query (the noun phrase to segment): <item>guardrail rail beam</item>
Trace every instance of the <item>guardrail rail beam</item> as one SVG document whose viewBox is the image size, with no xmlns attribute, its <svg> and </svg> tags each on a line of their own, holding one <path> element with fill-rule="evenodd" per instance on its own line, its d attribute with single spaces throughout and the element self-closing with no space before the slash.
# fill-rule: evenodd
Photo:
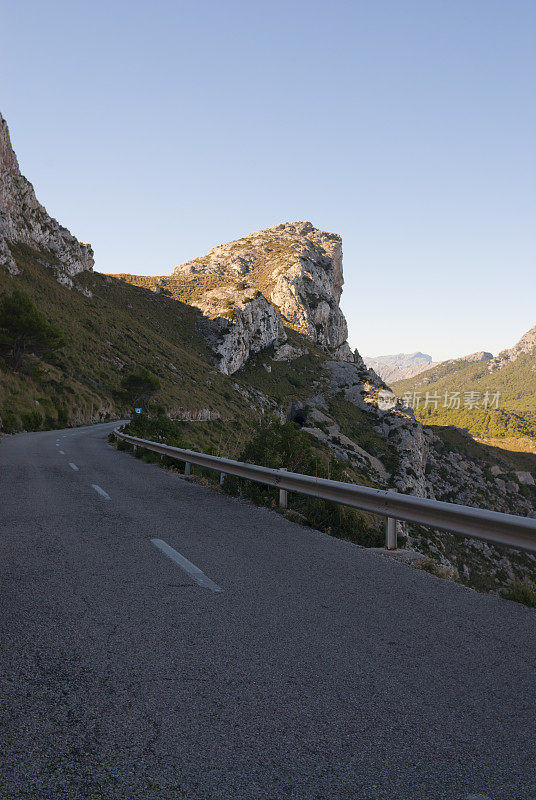
<svg viewBox="0 0 536 800">
<path fill-rule="evenodd" d="M 222 475 L 232 475 L 275 487 L 282 491 L 291 491 L 343 504 L 389 518 L 387 524 L 386 545 L 389 550 L 393 540 L 389 532 L 389 525 L 394 525 L 394 545 L 396 548 L 396 520 L 408 521 L 463 536 L 484 540 L 493 544 L 536 552 L 536 519 L 498 512 L 379 489 L 275 469 L 196 452 L 130 436 L 116 429 L 114 433 L 117 438 L 132 444 L 185 462 L 185 474 L 189 474 L 189 465 L 194 464 L 217 471 Z"/>
</svg>

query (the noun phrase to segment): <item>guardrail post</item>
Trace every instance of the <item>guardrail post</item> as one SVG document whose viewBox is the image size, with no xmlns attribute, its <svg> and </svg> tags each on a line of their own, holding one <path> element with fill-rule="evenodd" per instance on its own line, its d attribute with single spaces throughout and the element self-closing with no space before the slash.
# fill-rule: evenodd
<svg viewBox="0 0 536 800">
<path fill-rule="evenodd" d="M 387 550 L 397 550 L 397 538 L 396 523 L 396 519 L 387 516 L 386 521 L 386 533 L 385 546 Z"/>
<path fill-rule="evenodd" d="M 425 525 L 460 536 L 480 539 L 505 546 L 536 553 L 536 519 L 532 518 L 459 505 L 391 491 L 381 491 L 368 487 L 322 479 L 312 476 L 296 474 L 292 478 L 290 491 L 298 491 L 305 495 L 357 508 L 382 517 L 386 520 L 385 547 L 389 550 L 397 550 L 397 529 L 398 519 Z M 136 447 L 137 454 L 143 454 L 146 450 L 164 454 L 185 464 L 185 475 L 189 475 L 192 463 L 221 474 L 220 480 L 224 480 L 227 474 L 246 480 L 253 480 L 260 484 L 276 488 L 280 491 L 280 502 L 283 503 L 286 492 L 280 485 L 285 482 L 280 470 L 272 469 L 260 465 L 248 464 L 146 440 L 124 434 L 117 429 L 114 433 L 118 439 Z M 229 471 L 222 474 L 222 467 Z M 387 507 L 392 511 L 386 514 Z"/>
<path fill-rule="evenodd" d="M 220 485 L 223 485 L 226 475 L 226 473 L 222 472 L 220 474 L 220 479 L 219 481 Z"/>
<path fill-rule="evenodd" d="M 283 489 L 279 489 L 279 506 L 284 509 L 288 508 L 287 507 L 287 490 Z M 281 468 L 281 471 L 288 471 L 284 468 Z"/>
</svg>

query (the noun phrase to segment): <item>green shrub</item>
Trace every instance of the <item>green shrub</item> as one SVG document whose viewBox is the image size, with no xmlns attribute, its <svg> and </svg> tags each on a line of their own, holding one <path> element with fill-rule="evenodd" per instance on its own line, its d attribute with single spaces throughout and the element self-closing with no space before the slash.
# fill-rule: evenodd
<svg viewBox="0 0 536 800">
<path fill-rule="evenodd" d="M 43 425 L 43 416 L 42 412 L 37 409 L 29 412 L 23 413 L 21 415 L 21 420 L 24 430 L 29 431 L 37 431 L 41 429 Z"/>
<path fill-rule="evenodd" d="M 123 399 L 133 407 L 140 407 L 147 413 L 150 401 L 153 397 L 161 388 L 161 384 L 160 380 L 146 369 L 143 368 L 132 372 L 122 378 L 121 383 L 121 391 L 119 394 Z"/>
<path fill-rule="evenodd" d="M 19 371 L 23 366 L 28 355 L 32 353 L 39 357 L 50 356 L 65 345 L 66 340 L 60 329 L 55 325 L 49 322 L 44 314 L 40 312 L 29 296 L 20 289 L 15 289 L 10 296 L 6 293 L 0 296 L 0 350 L 5 354 L 8 361 L 15 371 Z M 41 376 L 42 371 L 38 369 L 37 379 Z"/>
<path fill-rule="evenodd" d="M 129 424 L 124 427 L 124 432 L 132 436 L 157 442 L 161 442 L 176 447 L 184 447 L 184 440 L 183 436 L 184 426 L 183 422 L 172 420 L 165 416 L 161 415 L 157 417 L 150 417 L 144 414 L 139 414 L 134 417 Z"/>
<path fill-rule="evenodd" d="M 500 590 L 499 595 L 504 599 L 510 600 L 532 607 L 536 607 L 536 585 L 526 578 L 522 580 L 518 579 L 513 580 L 509 585 L 509 586 Z"/>
<path fill-rule="evenodd" d="M 311 438 L 294 423 L 282 424 L 276 421 L 258 423 L 253 436 L 239 456 L 239 460 L 277 469 L 285 468 L 289 471 L 342 481 L 348 481 L 345 463 L 332 458 L 326 463 L 315 455 Z M 338 537 L 345 538 L 365 546 L 382 546 L 383 532 L 362 513 L 354 509 L 332 502 L 296 493 L 288 493 L 289 510 L 302 516 L 305 522 L 313 527 Z M 224 489 L 229 493 L 246 497 L 257 503 L 274 507 L 278 504 L 278 489 L 229 475 L 224 482 Z"/>
<path fill-rule="evenodd" d="M 6 433 L 12 434 L 20 431 L 22 427 L 20 417 L 12 411 L 3 411 L 0 416 L 1 416 L 1 429 Z"/>
</svg>

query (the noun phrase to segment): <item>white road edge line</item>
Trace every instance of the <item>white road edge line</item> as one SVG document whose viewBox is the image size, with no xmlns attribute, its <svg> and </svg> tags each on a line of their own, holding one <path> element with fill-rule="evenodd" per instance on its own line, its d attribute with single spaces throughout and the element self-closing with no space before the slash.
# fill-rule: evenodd
<svg viewBox="0 0 536 800">
<path fill-rule="evenodd" d="M 105 499 L 110 501 L 110 496 L 99 486 L 95 484 L 91 484 L 92 488 L 100 495 Z"/>
<path fill-rule="evenodd" d="M 200 569 L 161 539 L 151 539 L 152 544 L 158 548 L 182 569 L 199 585 L 214 592 L 223 592 L 223 589 L 206 576 Z"/>
<path fill-rule="evenodd" d="M 69 466 L 75 471 L 78 471 L 79 469 L 75 463 L 69 462 Z"/>
</svg>

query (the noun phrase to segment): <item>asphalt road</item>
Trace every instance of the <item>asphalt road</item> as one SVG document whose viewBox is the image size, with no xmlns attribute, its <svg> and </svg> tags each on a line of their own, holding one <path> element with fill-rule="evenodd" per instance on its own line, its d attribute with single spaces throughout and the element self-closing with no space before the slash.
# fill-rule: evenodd
<svg viewBox="0 0 536 800">
<path fill-rule="evenodd" d="M 480 594 L 344 542 L 293 524 L 273 512 L 232 499 L 112 449 L 106 438 L 112 424 L 87 428 L 18 435 L 0 443 L 0 622 L 2 630 L 0 800 L 382 800 L 527 800 L 536 798 L 536 611 Z M 158 538 L 198 568 L 213 586 L 200 584 L 150 540 Z"/>
</svg>

